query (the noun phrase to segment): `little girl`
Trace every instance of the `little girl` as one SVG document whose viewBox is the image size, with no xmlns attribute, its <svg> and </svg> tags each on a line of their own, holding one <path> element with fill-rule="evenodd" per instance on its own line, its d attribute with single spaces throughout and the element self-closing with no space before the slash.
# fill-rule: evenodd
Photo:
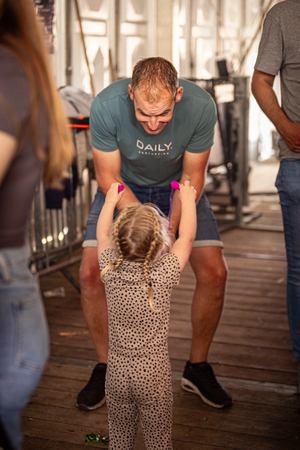
<svg viewBox="0 0 300 450">
<path fill-rule="evenodd" d="M 108 309 L 109 329 L 109 346 L 105 388 L 108 411 L 108 416 L 110 449 L 133 450 L 140 418 L 147 450 L 172 450 L 172 410 L 173 398 L 172 393 L 171 370 L 167 341 L 169 329 L 170 299 L 173 286 L 178 284 L 180 274 L 188 261 L 196 231 L 196 208 L 195 203 L 196 193 L 188 180 L 180 186 L 181 214 L 178 238 L 166 254 L 166 250 L 170 244 L 168 234 L 168 222 L 155 205 L 145 204 L 134 204 L 123 209 L 113 224 L 114 210 L 124 191 L 118 193 L 119 183 L 113 183 L 108 192 L 98 220 L 97 229 L 98 254 L 101 276 L 105 286 Z"/>
</svg>

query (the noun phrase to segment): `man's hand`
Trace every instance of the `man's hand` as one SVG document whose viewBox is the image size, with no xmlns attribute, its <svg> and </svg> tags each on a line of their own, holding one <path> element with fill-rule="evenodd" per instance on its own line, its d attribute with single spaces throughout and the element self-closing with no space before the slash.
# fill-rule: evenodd
<svg viewBox="0 0 300 450">
<path fill-rule="evenodd" d="M 275 93 L 273 87 L 275 76 L 256 70 L 254 70 L 251 85 L 252 92 L 258 104 L 262 110 L 272 122 L 279 133 L 283 138 L 287 146 L 294 152 L 300 152 L 300 122 L 295 123 L 291 122 L 282 109 L 279 104 Z"/>
<path fill-rule="evenodd" d="M 293 151 L 296 152 L 300 152 L 300 122 L 295 122 L 297 123 L 290 122 L 288 126 L 284 128 L 286 129 L 281 130 L 281 134 L 288 147 Z"/>
</svg>

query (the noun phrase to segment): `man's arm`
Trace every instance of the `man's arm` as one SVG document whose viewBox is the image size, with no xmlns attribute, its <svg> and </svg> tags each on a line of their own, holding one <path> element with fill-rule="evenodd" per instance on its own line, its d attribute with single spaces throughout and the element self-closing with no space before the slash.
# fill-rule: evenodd
<svg viewBox="0 0 300 450">
<path fill-rule="evenodd" d="M 121 175 L 121 158 L 120 151 L 116 150 L 112 152 L 105 152 L 98 150 L 93 147 L 93 154 L 96 177 L 99 186 L 103 194 L 106 195 L 109 189 L 113 183 L 119 183 L 125 185 L 124 194 L 116 207 L 121 210 L 127 205 L 134 203 L 140 203 L 139 201 L 129 187 L 123 182 Z"/>
<path fill-rule="evenodd" d="M 290 121 L 280 106 L 276 95 L 273 89 L 273 85 L 275 76 L 256 70 L 254 70 L 251 85 L 252 92 L 258 104 L 262 110 L 271 121 L 285 141 L 288 147 L 293 151 L 300 152 L 300 122 L 295 123 Z"/>
<path fill-rule="evenodd" d="M 185 151 L 183 157 L 183 169 L 180 184 L 184 184 L 185 180 L 189 180 L 191 185 L 195 188 L 197 192 L 196 199 L 196 204 L 201 195 L 204 185 L 206 174 L 206 170 L 211 148 L 203 153 L 193 153 Z M 178 191 L 175 191 L 174 193 L 172 209 L 170 221 L 170 234 L 173 234 L 174 238 L 179 224 L 181 213 L 181 203 L 178 197 Z"/>
</svg>

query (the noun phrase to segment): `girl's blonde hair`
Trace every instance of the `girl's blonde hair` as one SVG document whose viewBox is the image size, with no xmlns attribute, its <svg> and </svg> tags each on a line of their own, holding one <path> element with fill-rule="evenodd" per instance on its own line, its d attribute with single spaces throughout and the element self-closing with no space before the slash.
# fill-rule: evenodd
<svg viewBox="0 0 300 450">
<path fill-rule="evenodd" d="M 29 80 L 31 95 L 31 112 L 29 120 L 33 147 L 37 155 L 41 160 L 45 160 L 44 173 L 45 184 L 49 186 L 60 187 L 61 180 L 72 161 L 75 153 L 73 142 L 67 119 L 58 93 L 55 84 L 51 69 L 49 58 L 42 30 L 35 12 L 32 0 L 0 0 L 0 44 L 8 48 L 15 53 L 23 65 Z M 36 130 L 41 107 L 46 108 L 48 123 L 49 142 L 46 154 L 42 153 Z"/>
<path fill-rule="evenodd" d="M 112 237 L 117 249 L 119 256 L 117 260 L 109 263 L 101 273 L 102 280 L 109 269 L 115 270 L 120 266 L 123 261 L 133 261 L 143 263 L 143 274 L 147 287 L 150 305 L 151 309 L 155 311 L 153 304 L 153 291 L 152 284 L 149 278 L 149 266 L 169 244 L 168 229 L 168 222 L 166 218 L 161 215 L 157 207 L 151 204 L 145 204 L 141 205 L 134 205 L 126 207 L 119 215 L 115 221 L 112 228 Z"/>
</svg>

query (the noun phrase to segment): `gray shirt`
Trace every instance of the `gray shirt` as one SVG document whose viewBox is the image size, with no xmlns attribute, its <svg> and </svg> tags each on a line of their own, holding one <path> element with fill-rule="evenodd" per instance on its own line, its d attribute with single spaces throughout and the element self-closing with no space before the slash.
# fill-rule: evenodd
<svg viewBox="0 0 300 450">
<path fill-rule="evenodd" d="M 289 119 L 293 122 L 300 122 L 300 17 L 300 0 L 286 0 L 273 6 L 266 15 L 264 22 L 262 35 L 257 58 L 255 65 L 255 69 L 268 74 L 276 76 L 280 72 L 281 96 L 281 105 L 284 112 Z M 280 160 L 287 159 L 300 159 L 300 153 L 294 152 L 289 149 L 282 137 L 280 137 L 278 145 L 280 150 Z"/>
<path fill-rule="evenodd" d="M 25 243 L 28 218 L 37 184 L 40 178 L 43 167 L 43 163 L 38 159 L 33 149 L 31 138 L 31 132 L 28 121 L 31 109 L 31 98 L 30 89 L 26 73 L 19 59 L 8 49 L 0 45 L 0 130 L 11 135 L 17 139 L 19 147 L 0 187 L 0 249 L 20 246 Z M 38 113 L 38 119 L 37 128 L 42 151 L 46 151 L 47 139 L 47 118 L 41 107 Z"/>
</svg>

